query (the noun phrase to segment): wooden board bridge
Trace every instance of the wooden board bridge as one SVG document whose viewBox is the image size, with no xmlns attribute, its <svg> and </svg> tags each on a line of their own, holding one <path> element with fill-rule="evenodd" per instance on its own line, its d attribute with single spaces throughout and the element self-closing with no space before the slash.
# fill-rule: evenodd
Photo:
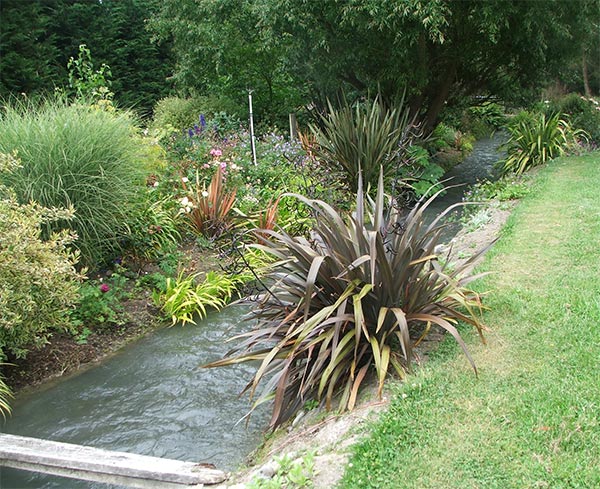
<svg viewBox="0 0 600 489">
<path fill-rule="evenodd" d="M 195 463 L 112 451 L 84 446 L 6 434 L 0 434 L 0 467 L 2 466 L 78 479 L 139 488 L 165 489 L 178 488 L 199 488 L 219 484 L 227 479 L 225 472 Z"/>
</svg>

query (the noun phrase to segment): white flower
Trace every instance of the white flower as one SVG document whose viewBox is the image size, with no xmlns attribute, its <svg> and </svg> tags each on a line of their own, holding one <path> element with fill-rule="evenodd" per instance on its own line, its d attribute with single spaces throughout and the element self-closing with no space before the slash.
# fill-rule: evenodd
<svg viewBox="0 0 600 489">
<path fill-rule="evenodd" d="M 181 179 L 183 183 L 185 183 L 189 182 L 189 179 L 186 177 L 182 177 L 182 179 Z"/>
<path fill-rule="evenodd" d="M 186 207 L 191 205 L 191 203 L 188 197 L 183 197 L 180 201 L 182 207 Z"/>
<path fill-rule="evenodd" d="M 209 194 L 205 189 L 202 193 L 202 197 L 206 197 L 205 198 L 209 196 Z"/>
<path fill-rule="evenodd" d="M 153 184 L 154 187 L 158 187 L 159 186 L 159 182 L 157 181 L 156 180 Z"/>
</svg>

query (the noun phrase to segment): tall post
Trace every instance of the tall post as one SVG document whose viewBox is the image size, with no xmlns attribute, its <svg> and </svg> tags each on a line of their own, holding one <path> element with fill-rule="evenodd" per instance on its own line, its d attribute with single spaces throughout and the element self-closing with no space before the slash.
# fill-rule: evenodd
<svg viewBox="0 0 600 489">
<path fill-rule="evenodd" d="M 249 114 L 250 124 L 251 146 L 252 152 L 253 162 L 256 167 L 257 164 L 256 149 L 255 142 L 254 127 L 253 118 L 252 95 L 252 90 L 248 90 L 249 104 Z"/>
<path fill-rule="evenodd" d="M 291 113 L 289 114 L 290 136 L 290 140 L 294 140 L 298 139 L 298 126 L 296 117 L 295 113 Z"/>
</svg>

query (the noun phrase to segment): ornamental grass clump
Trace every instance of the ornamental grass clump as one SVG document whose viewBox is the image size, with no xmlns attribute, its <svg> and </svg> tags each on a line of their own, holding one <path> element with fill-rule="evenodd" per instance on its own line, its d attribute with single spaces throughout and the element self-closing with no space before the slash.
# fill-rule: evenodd
<svg viewBox="0 0 600 489">
<path fill-rule="evenodd" d="M 75 208 L 75 216 L 69 221 L 61 220 L 45 224 L 45 236 L 66 227 L 78 235 L 75 245 L 81 252 L 81 263 L 92 269 L 97 268 L 120 252 L 122 243 L 127 234 L 127 222 L 134 203 L 144 189 L 141 140 L 137 136 L 134 124 L 130 116 L 123 112 L 108 112 L 80 104 L 69 104 L 59 100 L 47 100 L 39 104 L 15 104 L 4 107 L 0 114 L 0 151 L 7 153 L 17 151 L 23 166 L 13 173 L 2 176 L 3 182 L 13 190 L 19 202 L 23 204 L 34 201 L 45 207 Z"/>
<path fill-rule="evenodd" d="M 556 157 L 561 156 L 570 148 L 577 146 L 579 137 L 587 141 L 587 133 L 582 130 L 573 128 L 563 115 L 559 113 L 548 116 L 542 113 L 522 117 L 515 123 L 508 126 L 510 138 L 503 146 L 507 152 L 507 157 L 498 163 L 503 173 L 514 173 L 519 175 Z"/>
<path fill-rule="evenodd" d="M 270 288 L 257 298 L 256 307 L 251 315 L 258 322 L 254 329 L 237 337 L 242 342 L 221 360 L 210 363 L 210 367 L 228 365 L 248 361 L 260 361 L 258 369 L 246 388 L 252 398 L 258 396 L 252 409 L 267 401 L 273 401 L 271 428 L 290 418 L 309 399 L 323 400 L 328 410 L 338 393 L 340 410 L 353 409 L 361 384 L 370 375 L 375 374 L 380 396 L 388 373 L 394 372 L 401 377 L 409 370 L 415 347 L 435 325 L 449 332 L 460 345 L 475 370 L 474 364 L 456 327 L 458 320 L 473 325 L 481 336 L 484 328 L 478 316 L 482 306 L 480 296 L 465 286 L 476 277 L 465 272 L 473 260 L 452 270 L 434 252 L 444 228 L 442 221 L 454 205 L 428 225 L 423 218 L 426 209 L 438 194 L 419 204 L 406 215 L 392 205 L 385 205 L 382 171 L 378 183 L 376 200 L 365 203 L 360 178 L 355 213 L 345 219 L 326 202 L 295 196 L 314 212 L 316 223 L 309 238 L 293 237 L 282 231 L 261 231 L 264 242 L 255 246 L 277 260 L 270 274 Z"/>
</svg>

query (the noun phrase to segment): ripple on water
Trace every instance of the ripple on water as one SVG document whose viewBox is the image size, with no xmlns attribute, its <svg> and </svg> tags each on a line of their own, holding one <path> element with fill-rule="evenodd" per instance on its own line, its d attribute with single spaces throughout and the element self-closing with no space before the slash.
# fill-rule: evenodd
<svg viewBox="0 0 600 489">
<path fill-rule="evenodd" d="M 185 460 L 210 462 L 225 470 L 234 469 L 259 443 L 268 419 L 266 410 L 258 410 L 247 430 L 244 422 L 237 424 L 251 406 L 246 396 L 237 396 L 252 376 L 253 367 L 246 365 L 214 369 L 199 369 L 201 365 L 222 357 L 233 346 L 225 340 L 251 326 L 240 319 L 247 311 L 247 307 L 232 307 L 211 315 L 196 326 L 166 328 L 136 342 L 95 368 L 85 371 L 18 401 L 15 405 L 13 415 L 3 428 L 4 432 L 155 456 Z M 42 477 L 22 472 L 3 470 L 0 474 L 0 487 L 106 487 L 56 478 Z"/>
</svg>

